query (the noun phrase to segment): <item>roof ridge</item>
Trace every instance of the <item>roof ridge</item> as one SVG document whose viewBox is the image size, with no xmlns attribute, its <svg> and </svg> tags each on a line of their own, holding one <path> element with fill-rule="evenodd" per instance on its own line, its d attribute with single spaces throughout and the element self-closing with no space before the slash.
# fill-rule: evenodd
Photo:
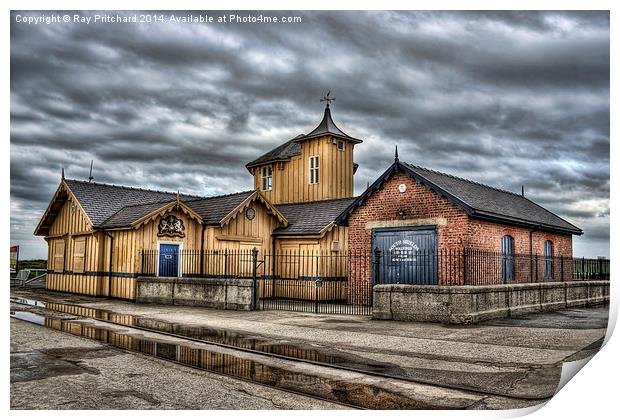
<svg viewBox="0 0 620 420">
<path fill-rule="evenodd" d="M 72 179 L 65 179 L 65 181 L 77 182 L 78 183 L 92 185 L 97 185 L 102 186 L 119 188 L 132 190 L 152 192 L 164 194 L 168 194 L 175 195 L 178 193 L 176 192 L 168 191 L 151 189 L 112 184 L 97 182 L 91 182 L 82 180 Z M 182 196 L 200 198 L 204 198 L 206 197 L 191 194 L 181 193 Z M 149 204 L 148 202 L 144 204 Z"/>
<path fill-rule="evenodd" d="M 212 196 L 202 197 L 191 200 L 182 200 L 182 202 L 187 203 L 205 200 L 209 199 L 226 197 L 254 192 L 256 190 L 247 190 L 243 191 L 225 194 Z"/>
<path fill-rule="evenodd" d="M 514 195 L 519 197 L 526 198 L 520 194 L 500 188 L 469 179 L 461 177 L 451 174 L 424 167 L 418 165 L 414 165 L 406 162 L 401 162 L 412 168 L 421 169 L 433 173 L 450 177 L 451 178 L 471 183 L 472 184 L 477 185 L 494 190 L 505 193 Z"/>
<path fill-rule="evenodd" d="M 336 201 L 353 200 L 358 198 L 358 196 L 354 197 L 342 198 L 333 199 L 329 199 L 319 200 L 309 201 L 294 203 L 285 203 L 274 205 L 277 207 L 282 206 L 295 205 L 299 205 L 317 203 L 329 202 Z"/>
</svg>

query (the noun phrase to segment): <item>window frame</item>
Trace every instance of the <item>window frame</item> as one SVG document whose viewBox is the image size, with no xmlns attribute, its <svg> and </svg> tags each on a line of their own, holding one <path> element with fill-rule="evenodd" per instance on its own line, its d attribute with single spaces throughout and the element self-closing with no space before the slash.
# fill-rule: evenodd
<svg viewBox="0 0 620 420">
<path fill-rule="evenodd" d="M 273 165 L 266 165 L 261 167 L 261 191 L 273 191 Z"/>
<path fill-rule="evenodd" d="M 346 142 L 343 140 L 337 140 L 337 145 L 336 143 L 337 149 L 338 151 L 343 152 L 345 151 L 346 147 Z M 342 145 L 342 148 L 339 146 Z"/>
<path fill-rule="evenodd" d="M 320 183 L 320 155 L 314 155 L 309 157 L 309 185 L 315 185 Z"/>
<path fill-rule="evenodd" d="M 87 238 L 84 236 L 80 237 L 73 238 L 73 245 L 72 268 L 72 272 L 77 273 L 84 273 L 86 270 L 86 254 Z M 76 245 L 83 242 L 83 251 L 80 256 L 76 251 Z M 81 259 L 81 267 L 76 267 L 76 257 Z M 78 269 L 75 268 L 82 268 Z"/>
<path fill-rule="evenodd" d="M 515 279 L 514 264 L 514 238 L 510 235 L 504 235 L 501 239 L 501 253 L 502 281 L 505 283 L 511 282 Z"/>
<path fill-rule="evenodd" d="M 553 242 L 550 240 L 546 240 L 543 245 L 544 261 L 544 268 L 543 279 L 554 279 L 554 266 L 553 262 L 554 250 Z"/>
<path fill-rule="evenodd" d="M 65 238 L 53 239 L 52 265 L 52 271 L 56 273 L 63 273 L 65 269 L 66 244 Z M 58 252 L 60 243 L 62 246 L 62 256 Z"/>
</svg>

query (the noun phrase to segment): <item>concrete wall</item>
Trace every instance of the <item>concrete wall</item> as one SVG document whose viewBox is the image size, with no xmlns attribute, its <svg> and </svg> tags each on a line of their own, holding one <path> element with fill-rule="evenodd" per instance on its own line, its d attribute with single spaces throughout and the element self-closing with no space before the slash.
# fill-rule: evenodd
<svg viewBox="0 0 620 420">
<path fill-rule="evenodd" d="M 558 282 L 480 286 L 431 286 L 409 285 L 374 285 L 373 319 L 389 319 L 403 321 L 425 321 L 462 324 L 475 323 L 485 320 L 519 315 L 534 312 L 551 311 L 569 307 L 601 304 L 609 301 L 609 281 L 573 281 L 569 282 Z"/>
<path fill-rule="evenodd" d="M 140 277 L 137 279 L 136 296 L 136 303 L 152 303 L 173 305 L 201 306 L 220 309 L 243 310 L 252 310 L 253 300 L 253 281 L 249 279 L 200 279 L 165 277 Z"/>
</svg>

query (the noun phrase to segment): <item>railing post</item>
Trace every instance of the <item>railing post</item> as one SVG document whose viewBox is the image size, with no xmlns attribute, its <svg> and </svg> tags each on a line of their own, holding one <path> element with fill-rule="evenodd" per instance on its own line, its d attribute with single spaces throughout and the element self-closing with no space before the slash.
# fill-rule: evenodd
<svg viewBox="0 0 620 420">
<path fill-rule="evenodd" d="M 379 278 L 380 274 L 381 253 L 381 251 L 377 246 L 374 251 L 374 275 L 372 280 L 372 284 L 376 284 Z"/>
<path fill-rule="evenodd" d="M 203 276 L 204 278 L 204 248 L 197 252 L 199 252 L 199 265 L 200 263 L 199 273 L 202 279 Z"/>
<path fill-rule="evenodd" d="M 467 283 L 467 250 L 465 247 L 463 250 L 463 262 L 462 266 L 463 270 L 463 285 L 466 285 Z"/>
<path fill-rule="evenodd" d="M 585 257 L 582 257 L 581 262 L 581 273 L 582 279 L 586 279 L 585 264 Z"/>
<path fill-rule="evenodd" d="M 258 290 L 257 273 L 258 255 L 258 251 L 257 247 L 254 247 L 251 252 L 252 254 L 252 269 L 253 291 L 253 310 L 258 310 Z"/>
<path fill-rule="evenodd" d="M 315 282 L 315 313 L 318 313 L 319 303 L 319 290 L 322 286 L 322 281 L 317 279 Z"/>
<path fill-rule="evenodd" d="M 564 279 L 564 259 L 563 254 L 560 258 L 560 279 L 563 283 Z"/>
<path fill-rule="evenodd" d="M 224 254 L 224 277 L 227 278 L 228 276 L 228 249 L 225 249 Z"/>
<path fill-rule="evenodd" d="M 535 254 L 535 277 L 536 283 L 538 283 L 539 275 L 538 270 L 539 272 L 538 259 L 538 254 Z"/>
</svg>

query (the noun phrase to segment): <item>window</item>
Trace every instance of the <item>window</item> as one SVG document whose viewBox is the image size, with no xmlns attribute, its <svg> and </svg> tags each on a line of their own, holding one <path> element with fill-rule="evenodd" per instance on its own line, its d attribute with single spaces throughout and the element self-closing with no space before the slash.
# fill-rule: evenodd
<svg viewBox="0 0 620 420">
<path fill-rule="evenodd" d="M 544 242 L 544 278 L 549 279 L 553 279 L 553 245 L 552 241 L 548 240 Z"/>
<path fill-rule="evenodd" d="M 337 149 L 340 151 L 344 151 L 345 149 L 345 142 L 341 140 L 340 139 L 337 143 Z"/>
<path fill-rule="evenodd" d="M 310 162 L 309 183 L 312 184 L 318 184 L 320 179 L 319 174 L 319 156 L 311 156 L 310 158 Z"/>
<path fill-rule="evenodd" d="M 52 270 L 55 272 L 63 272 L 64 270 L 65 243 L 64 239 L 57 239 L 53 241 L 53 255 Z"/>
<path fill-rule="evenodd" d="M 507 282 L 513 280 L 514 276 L 514 268 L 513 264 L 514 256 L 514 249 L 513 238 L 508 235 L 502 237 L 501 243 L 502 255 L 502 281 Z"/>
<path fill-rule="evenodd" d="M 273 182 L 273 172 L 272 167 L 273 166 L 269 165 L 261 168 L 261 177 L 262 181 L 261 185 L 262 185 L 261 189 L 264 191 L 270 191 L 272 190 Z"/>
<path fill-rule="evenodd" d="M 86 241 L 86 237 L 79 237 L 74 239 L 73 244 L 73 258 L 72 271 L 75 273 L 83 273 L 85 270 L 85 261 Z"/>
</svg>

